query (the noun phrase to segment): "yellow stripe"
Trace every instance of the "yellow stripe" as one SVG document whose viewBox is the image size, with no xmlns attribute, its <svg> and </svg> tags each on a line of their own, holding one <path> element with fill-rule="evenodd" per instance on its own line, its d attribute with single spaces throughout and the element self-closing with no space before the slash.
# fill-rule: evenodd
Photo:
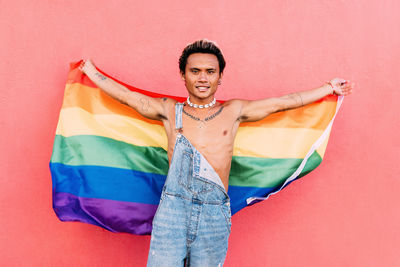
<svg viewBox="0 0 400 267">
<path fill-rule="evenodd" d="M 325 153 L 329 138 L 330 134 L 330 132 L 326 137 L 324 141 L 319 148 L 316 149 L 316 150 L 321 157 L 322 158 L 323 158 Z"/>
<path fill-rule="evenodd" d="M 234 153 L 235 156 L 249 156 L 256 157 L 279 158 L 302 158 L 305 156 L 312 145 L 324 131 L 304 128 L 264 128 L 244 127 L 239 129 L 235 140 Z"/>
<path fill-rule="evenodd" d="M 161 147 L 167 150 L 167 138 L 163 126 L 151 124 L 138 119 L 134 119 L 130 117 L 126 116 L 107 114 L 94 115 L 80 108 L 73 107 L 71 108 L 63 108 L 60 113 L 58 126 L 57 127 L 56 133 L 65 136 L 65 137 L 77 135 L 94 135 L 106 137 L 132 144 L 140 146 L 155 146 Z"/>
<path fill-rule="evenodd" d="M 167 150 L 167 138 L 163 126 L 144 122 L 142 120 L 120 115 L 110 114 L 92 114 L 80 108 L 74 107 L 62 109 L 60 115 L 59 122 L 56 133 L 64 136 L 85 135 L 95 135 L 102 136 L 140 146 L 152 146 L 161 147 Z M 303 158 L 310 147 L 318 138 L 322 134 L 322 130 L 299 128 L 240 127 L 235 140 L 233 155 L 237 156 L 279 158 Z M 288 150 L 283 150 L 282 144 L 285 144 Z"/>
</svg>

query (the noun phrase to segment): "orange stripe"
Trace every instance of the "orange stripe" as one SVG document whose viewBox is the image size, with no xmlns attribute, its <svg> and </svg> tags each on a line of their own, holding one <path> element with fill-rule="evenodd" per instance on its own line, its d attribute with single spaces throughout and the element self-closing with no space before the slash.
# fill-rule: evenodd
<svg viewBox="0 0 400 267">
<path fill-rule="evenodd" d="M 320 103 L 315 102 L 304 107 L 280 112 L 272 114 L 260 121 L 242 123 L 239 127 L 263 127 L 280 128 L 284 127 L 299 128 L 325 129 L 329 123 L 335 112 L 336 102 L 330 101 L 325 101 Z M 134 109 L 120 103 L 108 95 L 98 88 L 91 88 L 85 85 L 78 83 L 67 84 L 64 97 L 63 108 L 74 107 L 79 107 L 93 114 L 116 114 L 123 115 L 139 119 L 152 124 L 163 125 L 160 121 L 148 119 L 142 116 Z M 320 116 L 315 116 L 316 113 Z"/>
<path fill-rule="evenodd" d="M 335 113 L 336 105 L 336 101 L 334 102 L 329 100 L 327 101 L 320 101 L 309 104 L 303 107 L 284 111 L 271 114 L 265 118 L 259 121 L 253 122 L 245 122 L 240 124 L 241 127 L 279 127 L 302 128 L 325 129 L 328 125 L 333 117 Z"/>
<path fill-rule="evenodd" d="M 91 88 L 78 83 L 73 84 L 67 84 L 66 87 L 62 108 L 79 107 L 85 110 L 90 113 L 95 114 L 115 114 L 122 115 L 138 119 L 151 124 L 163 125 L 161 121 L 153 120 L 148 119 L 139 114 L 136 110 L 126 105 L 122 104 L 108 95 L 99 88 Z"/>
</svg>

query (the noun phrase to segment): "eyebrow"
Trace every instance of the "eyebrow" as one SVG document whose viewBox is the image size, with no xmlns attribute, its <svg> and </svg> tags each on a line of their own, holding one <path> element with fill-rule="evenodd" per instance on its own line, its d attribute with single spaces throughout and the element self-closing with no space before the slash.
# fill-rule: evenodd
<svg viewBox="0 0 400 267">
<path fill-rule="evenodd" d="M 190 68 L 190 70 L 201 70 L 199 68 L 193 67 L 194 68 Z M 216 68 L 208 68 L 205 70 L 216 70 Z"/>
</svg>

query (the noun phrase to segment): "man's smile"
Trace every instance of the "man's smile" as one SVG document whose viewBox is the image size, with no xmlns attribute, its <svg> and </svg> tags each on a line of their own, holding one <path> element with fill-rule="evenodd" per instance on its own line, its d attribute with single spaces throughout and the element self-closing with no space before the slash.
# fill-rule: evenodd
<svg viewBox="0 0 400 267">
<path fill-rule="evenodd" d="M 210 87 L 211 86 L 207 86 L 201 85 L 203 86 L 195 86 L 198 90 L 202 92 L 207 91 Z"/>
</svg>

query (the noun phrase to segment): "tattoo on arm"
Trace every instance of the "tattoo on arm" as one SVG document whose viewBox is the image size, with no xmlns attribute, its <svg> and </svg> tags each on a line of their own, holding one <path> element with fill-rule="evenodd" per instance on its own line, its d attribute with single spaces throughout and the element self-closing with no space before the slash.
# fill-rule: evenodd
<svg viewBox="0 0 400 267">
<path fill-rule="evenodd" d="M 303 102 L 300 94 L 296 92 L 297 93 L 294 93 L 287 95 L 289 98 L 294 100 L 296 104 L 300 104 L 301 103 L 300 107 L 301 106 L 303 106 Z"/>
<path fill-rule="evenodd" d="M 296 92 L 296 93 L 300 99 L 301 102 L 301 106 L 305 105 L 303 103 L 303 102 L 302 98 L 300 94 L 301 93 Z"/>
<path fill-rule="evenodd" d="M 149 104 L 149 100 L 144 98 L 140 98 L 141 106 L 142 104 L 141 110 L 144 111 L 148 111 L 150 105 Z"/>
<path fill-rule="evenodd" d="M 106 80 L 107 78 L 105 76 L 98 72 L 96 72 L 95 75 L 97 76 L 102 80 Z"/>
</svg>

